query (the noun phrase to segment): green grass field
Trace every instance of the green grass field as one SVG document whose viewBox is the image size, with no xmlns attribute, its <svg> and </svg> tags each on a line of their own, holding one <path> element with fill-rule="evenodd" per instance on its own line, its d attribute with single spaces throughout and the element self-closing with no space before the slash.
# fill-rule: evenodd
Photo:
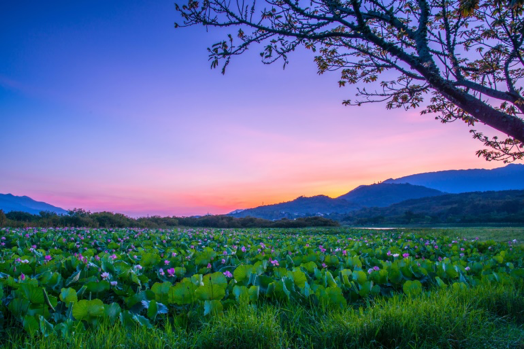
<svg viewBox="0 0 524 349">
<path fill-rule="evenodd" d="M 524 250 L 521 243 L 524 228 L 403 229 L 399 231 L 370 231 L 335 228 L 331 229 L 269 230 L 226 230 L 136 231 L 84 230 L 36 231 L 27 235 L 21 230 L 0 230 L 7 243 L 1 251 L 0 269 L 2 323 L 0 338 L 2 348 L 418 348 L 524 348 Z M 106 289 L 104 282 L 117 282 Z M 173 277 L 168 269 L 173 266 Z"/>
</svg>

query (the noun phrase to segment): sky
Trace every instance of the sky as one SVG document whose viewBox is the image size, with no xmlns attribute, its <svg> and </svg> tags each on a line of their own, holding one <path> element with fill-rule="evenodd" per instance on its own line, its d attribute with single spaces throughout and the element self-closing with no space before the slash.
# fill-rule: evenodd
<svg viewBox="0 0 524 349">
<path fill-rule="evenodd" d="M 207 48 L 224 38 L 229 31 L 197 27 L 174 29 L 174 22 L 179 20 L 172 1 L 98 1 L 28 1 L 0 1 L 0 193 L 23 195 L 67 209 L 82 208 L 87 210 L 120 212 L 132 216 L 159 215 L 180 216 L 226 213 L 236 209 L 288 201 L 300 196 L 327 195 L 335 198 L 360 185 L 417 173 L 453 169 L 501 167 L 502 163 L 485 161 L 474 154 L 482 145 L 471 138 L 466 125 L 457 123 L 444 125 L 417 110 L 386 110 L 383 103 L 350 108 L 342 105 L 342 100 L 354 97 L 355 87 L 338 88 L 338 73 L 318 75 L 311 51 L 299 50 L 290 56 L 290 64 L 283 70 L 281 62 L 266 66 L 259 61 L 260 47 L 253 47 L 245 54 L 234 59 L 223 76 L 218 69 L 210 69 Z"/>
</svg>

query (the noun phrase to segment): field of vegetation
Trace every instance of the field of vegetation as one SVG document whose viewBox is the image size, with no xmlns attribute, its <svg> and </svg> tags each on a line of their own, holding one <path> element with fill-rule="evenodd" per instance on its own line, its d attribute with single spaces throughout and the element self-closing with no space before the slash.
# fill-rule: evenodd
<svg viewBox="0 0 524 349">
<path fill-rule="evenodd" d="M 70 348 L 138 348 L 514 348 L 524 348 L 524 247 L 520 242 L 524 229 L 495 230 L 455 229 L 407 229 L 376 231 L 341 228 L 310 229 L 190 229 L 150 230 L 145 229 L 1 228 L 0 233 L 0 339 L 2 347 Z"/>
</svg>

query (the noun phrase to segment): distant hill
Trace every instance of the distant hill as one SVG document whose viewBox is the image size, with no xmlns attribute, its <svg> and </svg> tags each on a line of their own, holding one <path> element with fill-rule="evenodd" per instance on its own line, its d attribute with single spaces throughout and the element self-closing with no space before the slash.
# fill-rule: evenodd
<svg viewBox="0 0 524 349">
<path fill-rule="evenodd" d="M 450 193 L 459 193 L 481 191 L 523 190 L 524 190 L 524 164 L 510 164 L 506 166 L 490 170 L 488 169 L 452 170 L 417 174 L 395 179 L 388 179 L 382 183 L 396 184 L 405 183 L 422 186 Z"/>
<path fill-rule="evenodd" d="M 365 207 L 385 207 L 405 200 L 436 196 L 446 194 L 441 191 L 418 185 L 406 184 L 401 184 L 379 183 L 381 184 L 367 185 L 362 185 L 347 193 L 337 198 L 346 200 Z"/>
<path fill-rule="evenodd" d="M 323 216 L 345 214 L 359 209 L 365 207 L 382 207 L 408 199 L 430 196 L 443 195 L 440 191 L 423 187 L 406 184 L 374 184 L 376 185 L 361 186 L 338 198 L 332 198 L 322 195 L 310 197 L 300 197 L 292 201 L 277 204 L 269 205 L 243 210 L 235 210 L 228 215 L 235 217 L 252 217 L 275 220 L 285 218 L 293 218 L 311 216 Z"/>
<path fill-rule="evenodd" d="M 382 224 L 443 223 L 524 223 L 524 190 L 473 192 L 468 193 L 450 194 L 404 201 L 387 207 L 377 208 L 365 208 L 350 213 L 344 217 L 338 217 L 344 223 L 359 225 Z"/>
<path fill-rule="evenodd" d="M 335 199 L 322 195 L 311 197 L 300 197 L 292 201 L 277 204 L 262 206 L 231 213 L 228 215 L 235 217 L 253 217 L 273 220 L 285 218 L 292 218 L 323 215 L 333 213 L 346 213 L 363 207 L 343 199 Z"/>
<path fill-rule="evenodd" d="M 6 213 L 12 211 L 20 211 L 29 213 L 33 214 L 37 214 L 43 211 L 53 212 L 59 214 L 67 214 L 67 211 L 61 208 L 42 202 L 36 201 L 26 196 L 15 196 L 11 194 L 0 194 L 0 209 Z"/>
</svg>

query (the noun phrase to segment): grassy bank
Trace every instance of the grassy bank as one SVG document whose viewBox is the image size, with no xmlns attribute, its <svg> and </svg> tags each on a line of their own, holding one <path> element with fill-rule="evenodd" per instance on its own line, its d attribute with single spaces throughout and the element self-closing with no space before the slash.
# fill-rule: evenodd
<svg viewBox="0 0 524 349">
<path fill-rule="evenodd" d="M 221 315 L 211 316 L 199 316 L 191 314 L 183 319 L 166 318 L 160 327 L 155 328 L 137 327 L 130 330 L 117 322 L 113 325 L 106 323 L 96 328 L 89 328 L 64 337 L 55 334 L 45 337 L 40 335 L 30 338 L 23 331 L 13 328 L 5 328 L 2 335 L 4 348 L 126 348 L 352 348 L 524 348 L 524 294 L 522 285 L 484 285 L 471 289 L 460 290 L 449 288 L 425 293 L 415 297 L 397 295 L 391 298 L 379 298 L 357 308 L 326 308 L 319 306 L 307 306 L 290 303 L 280 304 L 260 304 L 232 308 Z"/>
<path fill-rule="evenodd" d="M 434 226 L 422 227 L 418 226 L 414 227 L 387 226 L 381 227 L 362 227 L 358 228 L 354 227 L 344 227 L 347 229 L 360 230 L 379 231 L 383 229 L 415 232 L 418 234 L 425 234 L 435 236 L 440 236 L 444 237 L 474 239 L 478 238 L 482 241 L 492 240 L 498 242 L 508 242 L 516 239 L 520 243 L 524 242 L 524 227 L 504 227 L 499 225 L 491 227 L 485 226 Z"/>
</svg>

